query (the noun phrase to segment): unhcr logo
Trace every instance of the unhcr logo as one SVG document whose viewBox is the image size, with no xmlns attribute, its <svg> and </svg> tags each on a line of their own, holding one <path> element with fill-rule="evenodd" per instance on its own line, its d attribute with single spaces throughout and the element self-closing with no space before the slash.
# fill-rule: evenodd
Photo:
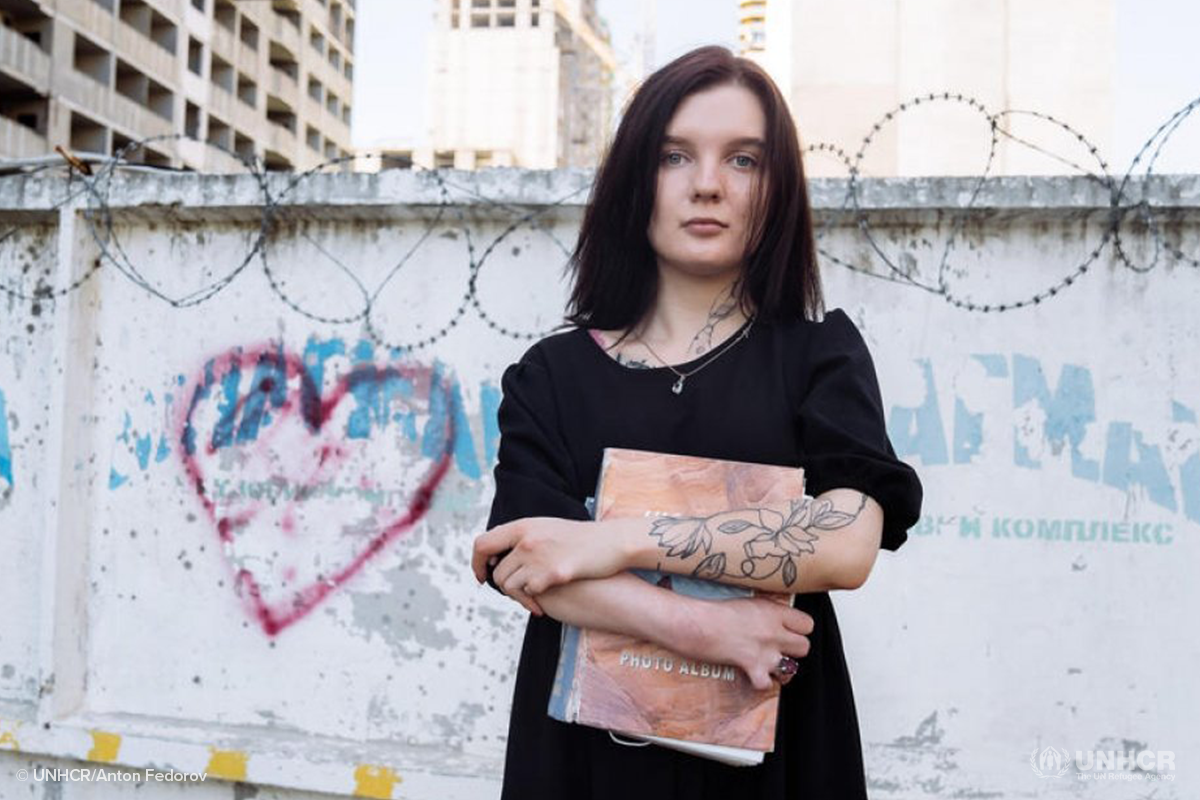
<svg viewBox="0 0 1200 800">
<path fill-rule="evenodd" d="M 1077 771 L 1075 776 L 1082 780 L 1171 781 L 1175 779 L 1175 753 L 1171 751 L 1136 750 L 1127 752 L 1102 750 L 1076 751 L 1073 760 L 1068 750 L 1048 746 L 1040 750 L 1035 748 L 1030 754 L 1029 761 L 1032 770 L 1039 777 L 1060 777 L 1068 773 L 1074 765 Z"/>
<path fill-rule="evenodd" d="M 1065 774 L 1070 770 L 1072 762 L 1067 749 L 1060 750 L 1050 746 L 1047 746 L 1039 752 L 1035 747 L 1030 756 L 1030 764 L 1035 774 L 1041 777 L 1059 777 Z"/>
</svg>

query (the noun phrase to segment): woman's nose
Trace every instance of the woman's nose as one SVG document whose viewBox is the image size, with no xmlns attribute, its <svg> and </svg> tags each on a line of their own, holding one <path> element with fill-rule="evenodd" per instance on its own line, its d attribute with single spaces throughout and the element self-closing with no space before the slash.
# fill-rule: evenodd
<svg viewBox="0 0 1200 800">
<path fill-rule="evenodd" d="M 693 172 L 693 190 L 696 195 L 712 196 L 719 193 L 721 189 L 720 178 L 717 165 L 708 160 L 701 160 Z"/>
</svg>

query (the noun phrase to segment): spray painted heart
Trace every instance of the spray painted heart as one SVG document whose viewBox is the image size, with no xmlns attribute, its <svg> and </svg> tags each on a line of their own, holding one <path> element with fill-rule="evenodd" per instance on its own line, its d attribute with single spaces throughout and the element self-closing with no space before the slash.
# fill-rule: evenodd
<svg viewBox="0 0 1200 800">
<path fill-rule="evenodd" d="M 246 351 L 239 348 L 208 361 L 183 394 L 176 426 L 182 466 L 217 533 L 236 589 L 263 630 L 272 637 L 303 617 L 395 539 L 422 519 L 451 463 L 454 437 L 454 397 L 446 381 L 426 366 L 357 364 L 325 396 L 301 357 L 263 345 Z M 243 372 L 254 370 L 247 390 L 242 392 Z"/>
</svg>

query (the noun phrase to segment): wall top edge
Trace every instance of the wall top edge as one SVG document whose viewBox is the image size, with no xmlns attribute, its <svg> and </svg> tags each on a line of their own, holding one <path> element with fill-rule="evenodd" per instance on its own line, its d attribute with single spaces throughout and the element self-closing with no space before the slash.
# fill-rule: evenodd
<svg viewBox="0 0 1200 800">
<path fill-rule="evenodd" d="M 389 206 L 452 206 L 484 208 L 499 203 L 538 207 L 558 204 L 575 211 L 586 204 L 594 171 L 589 169 L 530 170 L 518 168 L 493 168 L 477 171 L 449 170 L 388 170 L 377 173 L 315 173 L 218 174 L 122 172 L 90 178 L 90 186 L 77 176 L 38 174 L 0 176 L 0 215 L 53 210 L 61 206 L 84 209 L 105 204 L 112 208 L 156 207 L 229 209 L 263 207 L 265 197 L 282 206 L 321 208 L 374 208 L 377 213 Z M 1012 210 L 1103 210 L 1116 206 L 1129 207 L 1144 202 L 1158 209 L 1200 209 L 1200 173 L 1117 178 L 1106 181 L 1086 176 L 912 177 L 866 178 L 811 178 L 808 182 L 811 203 L 816 212 L 943 209 Z"/>
</svg>

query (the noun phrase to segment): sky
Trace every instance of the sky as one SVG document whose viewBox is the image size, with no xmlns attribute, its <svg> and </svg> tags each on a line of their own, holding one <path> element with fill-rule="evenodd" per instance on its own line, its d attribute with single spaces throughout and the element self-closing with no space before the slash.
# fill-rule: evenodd
<svg viewBox="0 0 1200 800">
<path fill-rule="evenodd" d="M 1192 0 L 1116 0 L 1116 65 L 1114 145 L 1103 153 L 1113 173 L 1123 173 L 1137 151 L 1174 112 L 1200 96 L 1200 48 L 1196 44 L 1196 32 L 1200 30 L 1200 4 Z M 370 149 L 391 141 L 414 142 L 422 139 L 427 44 L 436 0 L 358 0 L 352 139 L 354 147 Z M 724 44 L 736 50 L 737 0 L 656 0 L 654 67 L 700 44 Z M 597 0 L 599 14 L 609 25 L 615 53 L 621 62 L 636 66 L 644 0 Z M 1172 137 L 1155 164 L 1155 172 L 1200 172 L 1200 107 L 1196 108 Z M 1039 109 L 1052 115 L 1055 109 Z"/>
</svg>

